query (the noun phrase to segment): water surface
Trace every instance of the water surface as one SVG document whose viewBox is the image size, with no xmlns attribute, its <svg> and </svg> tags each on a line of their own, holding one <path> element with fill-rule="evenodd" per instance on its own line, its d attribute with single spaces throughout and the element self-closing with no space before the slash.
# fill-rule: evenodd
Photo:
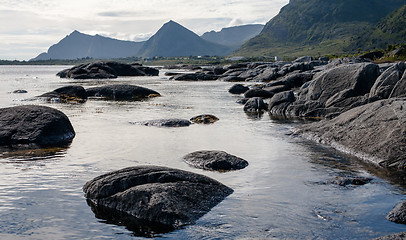
<svg viewBox="0 0 406 240">
<path fill-rule="evenodd" d="M 69 117 L 77 135 L 69 147 L 37 150 L 22 150 L 0 148 L 0 239 L 144 239 L 125 227 L 112 224 L 96 217 L 86 203 L 81 188 L 86 182 L 99 175 L 122 168 L 139 165 L 156 165 L 172 167 L 207 175 L 234 189 L 234 193 L 200 219 L 195 224 L 173 232 L 156 236 L 157 238 L 176 239 L 368 239 L 406 230 L 406 226 L 388 222 L 385 217 L 395 204 L 404 199 L 404 184 L 398 179 L 388 178 L 386 172 L 364 164 L 356 159 L 326 147 L 289 135 L 290 129 L 300 122 L 272 120 L 267 114 L 260 116 L 248 116 L 242 110 L 242 106 L 234 102 L 239 98 L 226 92 L 233 83 L 217 82 L 179 82 L 171 81 L 161 73 L 159 77 L 128 77 L 111 80 L 85 80 L 77 81 L 57 78 L 54 74 L 67 66 L 0 66 L 0 108 L 26 104 L 46 105 L 61 110 Z M 134 84 L 150 88 L 161 93 L 162 97 L 136 102 L 118 102 L 90 100 L 83 104 L 62 104 L 25 100 L 63 86 L 74 84 L 86 87 L 99 86 L 109 83 L 119 83 Z M 244 170 L 222 173 L 194 169 L 182 161 L 181 157 L 196 150 L 222 150 L 245 159 L 251 164 Z M 221 120 L 211 125 L 194 125 L 182 128 L 160 128 L 129 124 L 133 122 L 165 118 L 190 118 L 202 114 L 213 114 Z M 339 186 L 327 183 L 338 176 L 363 176 L 373 178 L 372 182 L 363 186 Z M 18 89 L 28 90 L 27 94 L 13 94 Z"/>
</svg>

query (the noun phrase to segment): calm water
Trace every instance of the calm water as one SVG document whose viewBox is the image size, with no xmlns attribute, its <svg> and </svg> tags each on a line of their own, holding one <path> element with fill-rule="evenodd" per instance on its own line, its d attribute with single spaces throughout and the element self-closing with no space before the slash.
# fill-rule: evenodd
<svg viewBox="0 0 406 240">
<path fill-rule="evenodd" d="M 291 128 L 298 123 L 273 120 L 267 115 L 253 117 L 245 115 L 241 105 L 235 103 L 238 97 L 226 93 L 232 83 L 216 82 L 173 82 L 164 76 L 119 78 L 111 81 L 88 81 L 76 82 L 56 77 L 55 73 L 67 67 L 61 66 L 0 66 L 0 108 L 25 104 L 47 105 L 62 111 L 70 118 L 77 135 L 69 148 L 9 152 L 0 149 L 0 239 L 143 239 L 124 227 L 111 224 L 96 218 L 84 199 L 81 189 L 84 183 L 101 174 L 135 165 L 160 165 L 187 170 L 209 176 L 233 188 L 235 192 L 204 216 L 194 225 L 156 237 L 169 239 L 367 239 L 406 230 L 406 226 L 392 223 L 384 219 L 386 215 L 398 201 L 405 200 L 403 183 L 386 177 L 386 173 L 365 165 L 355 159 L 332 150 L 288 135 Z M 144 86 L 160 92 L 162 97 L 139 102 L 113 102 L 89 100 L 84 104 L 59 104 L 24 100 L 66 85 L 75 84 L 87 87 L 103 85 L 107 83 L 129 83 Z M 192 168 L 182 161 L 181 157 L 196 150 L 223 150 L 246 159 L 251 164 L 244 170 L 224 173 L 210 172 Z M 167 129 L 133 125 L 128 122 L 167 118 L 190 118 L 200 114 L 214 114 L 222 120 L 210 126 L 195 125 L 185 128 Z M 372 182 L 364 186 L 344 187 L 324 183 L 338 176 L 364 176 L 373 178 Z M 17 89 L 24 89 L 29 92 L 25 94 L 11 93 Z"/>
</svg>

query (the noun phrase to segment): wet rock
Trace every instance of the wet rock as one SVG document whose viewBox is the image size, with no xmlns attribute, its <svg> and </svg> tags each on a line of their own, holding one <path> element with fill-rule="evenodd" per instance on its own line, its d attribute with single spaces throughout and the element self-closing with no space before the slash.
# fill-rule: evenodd
<svg viewBox="0 0 406 240">
<path fill-rule="evenodd" d="M 286 92 L 281 92 L 274 95 L 271 99 L 269 104 L 269 108 L 270 110 L 274 107 L 281 104 L 282 103 L 290 103 L 295 101 L 295 97 L 293 91 L 284 91 Z"/>
<path fill-rule="evenodd" d="M 102 211 L 106 209 L 116 213 L 131 216 L 137 219 L 146 221 L 151 224 L 157 223 L 175 229 L 180 228 L 186 225 L 192 224 L 227 197 L 233 190 L 222 184 L 205 176 L 185 171 L 163 167 L 153 166 L 140 166 L 127 168 L 117 171 L 108 173 L 98 177 L 88 182 L 84 185 L 83 190 L 88 201 L 92 205 L 92 209 L 98 209 Z"/>
<path fill-rule="evenodd" d="M 210 124 L 215 122 L 219 120 L 219 118 L 215 117 L 217 116 L 207 114 L 201 115 L 191 118 L 190 121 L 194 123 L 201 124 Z"/>
<path fill-rule="evenodd" d="M 406 239 L 406 232 L 401 232 L 403 233 L 398 233 L 385 236 L 374 239 L 375 240 L 402 240 Z"/>
<path fill-rule="evenodd" d="M 406 224 L 406 201 L 404 201 L 399 203 L 389 212 L 389 213 L 386 217 L 386 219 L 393 222 L 402 224 Z"/>
<path fill-rule="evenodd" d="M 14 90 L 13 93 L 16 94 L 21 94 L 28 93 L 28 91 L 20 89 L 18 90 Z"/>
<path fill-rule="evenodd" d="M 234 94 L 240 94 L 244 93 L 249 90 L 249 88 L 241 84 L 236 84 L 232 86 L 228 91 L 229 93 Z"/>
<path fill-rule="evenodd" d="M 54 90 L 51 92 L 46 93 L 42 95 L 38 96 L 38 98 L 44 98 L 48 101 L 57 102 L 68 103 L 72 102 L 77 103 L 85 103 L 88 97 L 87 91 L 81 86 L 66 86 Z"/>
<path fill-rule="evenodd" d="M 146 98 L 160 96 L 158 92 L 150 89 L 138 86 L 132 85 L 124 85 L 118 84 L 120 85 L 109 85 L 98 87 L 90 88 L 86 90 L 89 97 L 98 97 L 109 100 L 115 100 L 120 101 L 129 100 L 127 101 L 136 100 L 141 100 Z"/>
<path fill-rule="evenodd" d="M 248 162 L 243 159 L 227 153 L 223 151 L 198 151 L 185 155 L 183 158 L 185 162 L 194 167 L 203 169 L 207 170 L 224 171 L 237 170 L 242 169 L 248 166 Z"/>
<path fill-rule="evenodd" d="M 297 132 L 305 137 L 331 146 L 359 157 L 360 158 L 384 167 L 391 168 L 396 168 L 404 170 L 406 167 L 406 158 L 405 154 L 406 146 L 406 136 L 405 132 L 406 126 L 406 99 L 397 98 L 378 101 L 355 108 L 345 112 L 331 120 L 325 120 L 300 126 Z"/>
<path fill-rule="evenodd" d="M 187 127 L 191 125 L 191 122 L 187 120 L 183 119 L 161 119 L 157 120 L 152 120 L 141 122 L 138 123 L 138 124 L 147 126 L 164 127 Z"/>
<path fill-rule="evenodd" d="M 255 98 L 251 98 L 245 103 L 244 107 L 244 111 L 250 113 L 255 113 L 260 112 L 266 110 L 267 110 L 268 107 L 267 106 L 263 100 L 262 98 L 258 97 L 253 97 Z"/>
<path fill-rule="evenodd" d="M 297 117 L 318 117 L 335 116 L 350 109 L 364 104 L 368 102 L 368 95 L 371 88 L 379 74 L 379 68 L 376 64 L 370 63 L 362 63 L 360 64 L 350 64 L 340 65 L 334 68 L 325 71 L 321 73 L 311 81 L 303 85 L 298 95 L 297 100 L 288 107 L 286 111 L 286 116 Z"/>
<path fill-rule="evenodd" d="M 358 185 L 364 185 L 372 181 L 372 178 L 364 177 L 338 177 L 330 181 L 333 185 L 334 184 L 341 186 L 354 185 L 360 186 Z"/>
<path fill-rule="evenodd" d="M 121 63 L 110 61 L 105 62 L 101 60 L 100 62 L 88 63 L 75 66 L 69 69 L 62 70 L 56 74 L 62 78 L 83 79 L 101 79 L 116 78 L 119 76 L 158 76 L 160 70 L 152 68 L 136 65 Z"/>
<path fill-rule="evenodd" d="M 21 106 L 5 108 L 0 108 L 0 145 L 28 145 L 32 144 L 42 146 L 64 145 L 70 142 L 75 136 L 75 132 L 67 116 L 59 110 L 43 106 L 25 105 L 26 106 Z"/>
</svg>

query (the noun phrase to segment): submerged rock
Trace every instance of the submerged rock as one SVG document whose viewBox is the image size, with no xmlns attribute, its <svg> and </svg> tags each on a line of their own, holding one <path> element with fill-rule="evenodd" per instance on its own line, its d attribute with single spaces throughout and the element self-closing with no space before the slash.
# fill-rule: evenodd
<svg viewBox="0 0 406 240">
<path fill-rule="evenodd" d="M 116 78 L 119 76 L 158 76 L 159 70 L 154 68 L 146 67 L 134 64 L 133 65 L 111 61 L 99 61 L 101 62 L 87 63 L 83 64 L 72 67 L 73 68 L 63 70 L 57 73 L 57 77 L 58 76 L 62 78 L 83 79 L 101 79 Z"/>
<path fill-rule="evenodd" d="M 54 91 L 46 93 L 40 96 L 37 97 L 41 98 L 45 98 L 48 101 L 55 101 L 65 103 L 72 102 L 83 103 L 87 100 L 88 96 L 87 91 L 81 86 L 66 86 L 54 90 Z"/>
<path fill-rule="evenodd" d="M 138 123 L 138 124 L 147 126 L 164 127 L 186 127 L 191 125 L 191 122 L 187 120 L 183 119 L 161 119 L 157 120 L 152 120 L 141 122 Z"/>
<path fill-rule="evenodd" d="M 141 100 L 146 98 L 160 96 L 158 92 L 150 89 L 138 86 L 132 85 L 124 85 L 118 84 L 120 85 L 109 85 L 98 87 L 90 88 L 86 90 L 89 97 L 98 97 L 103 98 L 109 100 L 116 100 L 120 101 L 127 100 L 129 101 L 134 100 Z"/>
<path fill-rule="evenodd" d="M 173 229 L 176 229 L 186 225 L 192 224 L 234 191 L 232 189 L 216 181 L 205 176 L 189 172 L 165 167 L 151 166 L 137 166 L 111 172 L 95 178 L 84 185 L 83 190 L 88 201 L 92 205 L 92 209 L 103 211 L 106 209 L 117 214 L 128 215 L 140 220 L 143 220 L 152 225 L 157 223 Z"/>
<path fill-rule="evenodd" d="M 338 177 L 330 181 L 332 183 L 340 186 L 355 185 L 359 186 L 360 185 L 364 185 L 372 181 L 372 178 L 364 177 Z"/>
<path fill-rule="evenodd" d="M 405 153 L 406 147 L 406 99 L 398 98 L 400 99 L 391 99 L 383 100 L 371 103 L 355 108 L 343 113 L 332 120 L 325 120 L 300 126 L 297 133 L 315 141 L 330 145 L 336 148 L 357 156 L 362 159 L 367 160 L 384 167 L 391 167 L 404 170 L 406 167 L 406 157 Z"/>
<path fill-rule="evenodd" d="M 25 105 L 26 106 L 21 106 L 5 108 L 0 108 L 0 145 L 28 145 L 33 144 L 41 146 L 62 145 L 69 143 L 75 136 L 75 132 L 67 116 L 59 110 L 43 106 Z"/>
<path fill-rule="evenodd" d="M 14 90 L 13 93 L 17 94 L 21 94 L 28 93 L 28 91 L 20 89 L 16 90 Z"/>
<path fill-rule="evenodd" d="M 183 157 L 184 161 L 190 165 L 195 167 L 207 170 L 224 171 L 237 170 L 242 169 L 248 166 L 248 162 L 243 159 L 227 153 L 223 151 L 197 151 L 186 155 Z"/>
<path fill-rule="evenodd" d="M 210 124 L 215 122 L 219 120 L 219 118 L 215 117 L 217 116 L 207 114 L 201 115 L 191 118 L 190 121 L 194 123 L 203 124 Z"/>
<path fill-rule="evenodd" d="M 388 220 L 397 223 L 406 224 L 406 201 L 405 201 L 398 203 L 389 213 L 386 217 Z"/>
</svg>

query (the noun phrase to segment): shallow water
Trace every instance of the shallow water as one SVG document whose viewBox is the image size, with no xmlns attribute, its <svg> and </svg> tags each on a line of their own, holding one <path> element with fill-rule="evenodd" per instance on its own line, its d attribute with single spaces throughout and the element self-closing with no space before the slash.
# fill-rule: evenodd
<svg viewBox="0 0 406 240">
<path fill-rule="evenodd" d="M 69 147 L 37 150 L 20 150 L 0 149 L 0 239 L 143 239 L 136 233 L 101 219 L 97 219 L 84 199 L 81 187 L 89 180 L 107 172 L 135 165 L 162 165 L 207 175 L 234 189 L 234 193 L 191 226 L 169 233 L 157 235 L 157 238 L 180 239 L 368 239 L 406 230 L 406 226 L 388 222 L 385 217 L 395 204 L 404 199 L 404 184 L 400 179 L 388 178 L 385 172 L 332 149 L 289 135 L 290 129 L 300 122 L 273 120 L 266 114 L 259 116 L 247 116 L 242 110 L 242 106 L 235 103 L 238 97 L 228 94 L 227 90 L 233 84 L 222 82 L 175 82 L 162 75 L 158 77 L 128 77 L 105 81 L 77 81 L 60 79 L 54 74 L 67 66 L 0 66 L 0 108 L 25 104 L 46 105 L 63 111 L 70 119 L 77 135 Z M 83 104 L 61 104 L 25 100 L 65 85 L 76 84 L 87 87 L 103 85 L 107 83 L 128 83 L 144 86 L 160 92 L 163 97 L 137 102 L 118 102 L 90 100 Z M 181 157 L 196 150 L 223 150 L 247 160 L 250 164 L 245 170 L 222 173 L 194 169 L 182 161 Z M 133 122 L 165 118 L 190 118 L 202 114 L 213 114 L 221 119 L 213 125 L 194 125 L 182 128 L 160 128 L 129 124 Z M 364 176 L 373 178 L 372 182 L 363 186 L 340 186 L 327 183 L 338 176 Z M 27 94 L 13 94 L 18 89 L 28 90 Z"/>
</svg>

